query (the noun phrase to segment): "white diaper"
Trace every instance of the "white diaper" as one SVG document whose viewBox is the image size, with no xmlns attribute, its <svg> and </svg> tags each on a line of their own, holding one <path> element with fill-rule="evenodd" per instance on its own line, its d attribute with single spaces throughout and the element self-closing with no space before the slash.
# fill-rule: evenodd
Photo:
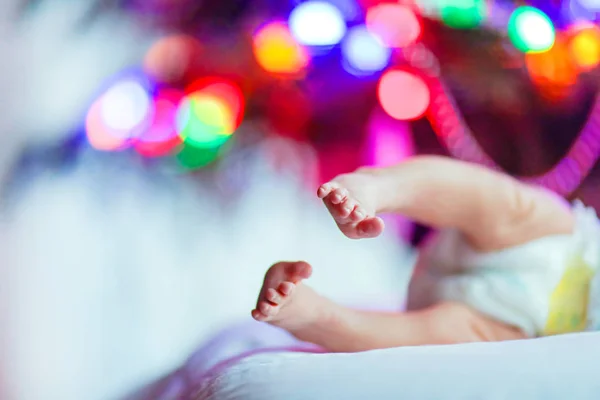
<svg viewBox="0 0 600 400">
<path fill-rule="evenodd" d="M 594 210 L 576 201 L 572 208 L 577 220 L 574 234 L 549 236 L 525 244 L 500 251 L 485 253 L 476 251 L 466 242 L 461 234 L 454 230 L 443 230 L 424 246 L 409 288 L 408 309 L 420 309 L 442 301 L 455 301 L 464 303 L 496 319 L 520 328 L 530 337 L 587 330 L 600 330 L 600 274 L 595 273 L 600 267 L 600 224 Z"/>
</svg>

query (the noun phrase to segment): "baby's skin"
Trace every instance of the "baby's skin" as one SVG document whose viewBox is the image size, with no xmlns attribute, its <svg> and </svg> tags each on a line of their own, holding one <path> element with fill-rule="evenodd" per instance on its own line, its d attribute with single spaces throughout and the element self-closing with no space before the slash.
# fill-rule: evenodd
<svg viewBox="0 0 600 400">
<path fill-rule="evenodd" d="M 479 166 L 441 157 L 423 156 L 413 158 L 396 166 L 387 168 L 363 168 L 353 173 L 341 175 L 319 187 L 317 193 L 342 233 L 352 239 L 376 238 L 384 231 L 384 221 L 378 216 L 382 213 L 397 213 L 418 222 L 440 229 L 457 229 L 473 247 L 483 252 L 499 250 L 525 243 L 548 235 L 572 233 L 574 226 L 574 219 L 570 208 L 565 201 L 556 195 L 540 188 L 524 184 L 510 177 Z M 518 329 L 490 318 L 461 303 L 443 302 L 421 310 L 400 313 L 367 312 L 343 307 L 318 294 L 303 282 L 311 276 L 312 268 L 306 261 L 276 263 L 267 271 L 252 318 L 283 328 L 301 340 L 313 343 L 329 351 L 348 352 L 403 346 L 508 340 L 524 338 L 524 334 Z"/>
</svg>

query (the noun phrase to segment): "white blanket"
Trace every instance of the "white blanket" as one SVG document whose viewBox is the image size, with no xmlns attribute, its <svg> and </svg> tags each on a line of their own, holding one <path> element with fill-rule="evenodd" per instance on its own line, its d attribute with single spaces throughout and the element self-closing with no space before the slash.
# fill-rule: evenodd
<svg viewBox="0 0 600 400">
<path fill-rule="evenodd" d="M 596 364 L 600 356 L 600 333 L 584 333 L 523 341 L 389 349 L 361 353 L 343 354 L 270 353 L 256 355 L 242 360 L 214 375 L 195 390 L 189 392 L 185 398 L 200 400 L 288 400 L 375 399 L 379 400 L 396 399 L 440 400 L 461 399 L 524 399 L 533 400 L 600 399 L 600 381 Z"/>
<path fill-rule="evenodd" d="M 199 344 L 233 321 L 251 320 L 250 314 L 268 265 L 281 259 L 305 259 L 313 264 L 315 271 L 309 285 L 333 299 L 344 303 L 367 304 L 375 300 L 387 308 L 400 305 L 412 263 L 390 225 L 385 237 L 371 241 L 351 241 L 342 235 L 312 191 L 316 184 L 303 187 L 297 171 L 277 172 L 268 165 L 268 155 L 285 153 L 289 165 L 304 171 L 308 170 L 310 152 L 285 141 L 272 140 L 250 149 L 233 152 L 213 175 L 197 177 L 193 183 L 187 178 L 149 172 L 127 159 L 82 152 L 79 163 L 72 168 L 47 168 L 43 162 L 35 172 L 20 174 L 0 226 L 0 360 L 0 375 L 7 377 L 0 384 L 0 400 L 102 400 L 118 398 L 180 366 Z"/>
</svg>

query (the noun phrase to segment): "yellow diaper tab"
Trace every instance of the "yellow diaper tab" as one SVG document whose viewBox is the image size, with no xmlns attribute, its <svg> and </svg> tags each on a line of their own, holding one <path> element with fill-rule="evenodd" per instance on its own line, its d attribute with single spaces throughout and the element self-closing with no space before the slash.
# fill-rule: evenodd
<svg viewBox="0 0 600 400">
<path fill-rule="evenodd" d="M 549 312 L 543 335 L 551 335 L 584 331 L 587 325 L 587 314 L 590 288 L 591 282 L 595 272 L 581 257 L 575 257 L 570 263 L 560 281 L 550 297 Z"/>
</svg>

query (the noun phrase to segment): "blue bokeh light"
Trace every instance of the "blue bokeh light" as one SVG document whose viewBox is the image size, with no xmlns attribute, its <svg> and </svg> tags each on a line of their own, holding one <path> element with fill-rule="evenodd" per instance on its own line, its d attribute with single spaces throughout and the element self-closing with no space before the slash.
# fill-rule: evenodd
<svg viewBox="0 0 600 400">
<path fill-rule="evenodd" d="M 324 1 L 308 1 L 297 6 L 290 15 L 289 22 L 290 29 L 292 34 L 299 43 L 309 46 L 332 46 L 337 44 L 341 41 L 345 34 L 347 29 L 345 21 L 341 11 L 333 5 Z"/>
<path fill-rule="evenodd" d="M 349 72 L 357 76 L 369 75 L 382 70 L 389 64 L 391 56 L 391 49 L 385 46 L 380 39 L 367 30 L 366 25 L 359 25 L 349 30 L 347 35 L 342 44 L 342 51 L 344 58 L 344 68 Z"/>
</svg>

